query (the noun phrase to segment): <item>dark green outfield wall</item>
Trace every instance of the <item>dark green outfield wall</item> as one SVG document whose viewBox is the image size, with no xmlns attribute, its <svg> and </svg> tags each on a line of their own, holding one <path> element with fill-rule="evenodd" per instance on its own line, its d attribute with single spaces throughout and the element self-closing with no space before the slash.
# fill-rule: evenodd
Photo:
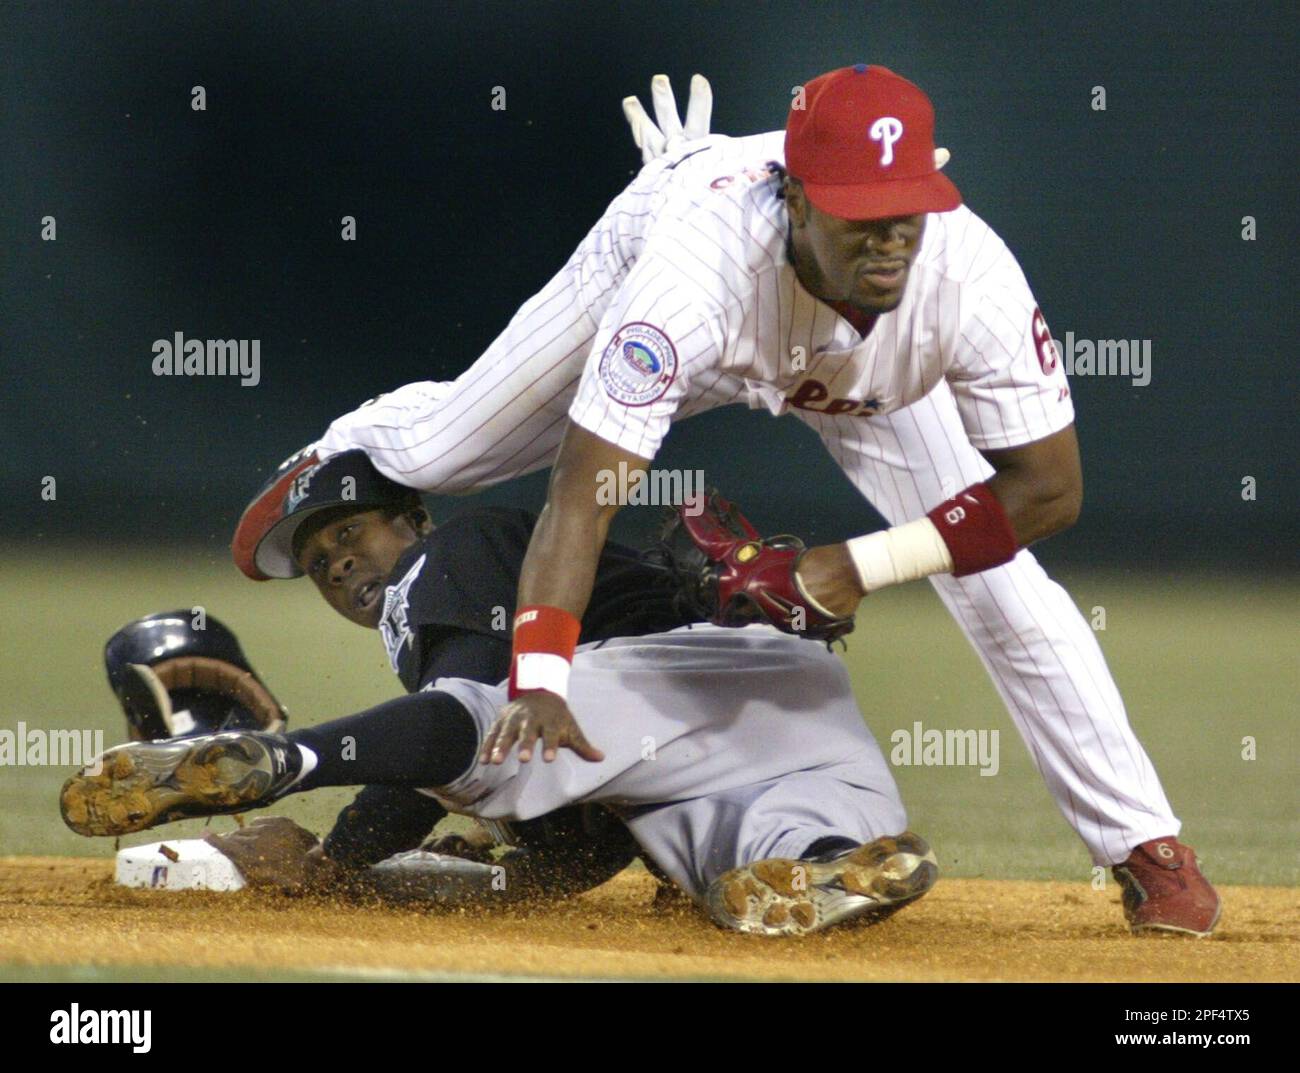
<svg viewBox="0 0 1300 1073">
<path fill-rule="evenodd" d="M 0 491 L 15 538 L 33 524 L 50 537 L 159 535 L 221 543 L 261 472 L 360 400 L 409 380 L 455 376 L 558 265 L 637 166 L 618 103 L 665 69 L 683 90 L 694 69 L 713 79 L 716 130 L 740 133 L 781 126 L 792 86 L 833 65 L 880 62 L 918 81 L 936 102 L 939 140 L 954 152 L 949 174 L 1019 256 L 1057 338 L 1146 340 L 1150 378 L 1077 376 L 1073 383 L 1088 480 L 1085 518 L 1048 556 L 1115 565 L 1166 558 L 1243 567 L 1293 559 L 1300 500 L 1296 491 L 1296 5 L 558 3 L 296 4 L 6 5 L 0 16 L 0 201 Z M 751 506 L 759 522 L 828 537 L 862 529 L 870 517 L 819 448 L 795 423 L 739 413 L 706 417 L 675 432 L 665 461 L 697 467 Z M 153 377 L 151 343 L 180 330 L 189 336 L 260 339 L 260 384 Z M 360 240 L 340 242 L 338 219 L 355 215 Z M 40 241 L 41 217 L 57 219 L 57 242 Z M 41 478 L 57 478 L 56 502 L 41 500 Z M 191 110 L 192 86 L 205 87 L 207 110 Z M 491 110 L 493 86 L 506 88 L 506 110 Z M 497 496 L 536 500 L 541 484 Z M 1244 216 L 1256 219 L 1257 239 L 1242 240 Z M 1255 477 L 1256 499 L 1242 500 L 1244 477 Z"/>
</svg>

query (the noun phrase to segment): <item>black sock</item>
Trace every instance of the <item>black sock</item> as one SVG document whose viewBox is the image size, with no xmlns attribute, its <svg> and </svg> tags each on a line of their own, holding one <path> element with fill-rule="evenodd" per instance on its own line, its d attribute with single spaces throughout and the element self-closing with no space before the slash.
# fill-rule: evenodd
<svg viewBox="0 0 1300 1073">
<path fill-rule="evenodd" d="M 378 785 L 435 788 L 452 783 L 468 771 L 475 760 L 479 742 L 476 725 L 459 700 L 441 692 L 418 692 L 382 704 L 360 713 L 287 733 L 286 738 L 311 750 L 317 757 L 317 766 L 293 788 L 296 792 L 327 786 Z"/>
</svg>

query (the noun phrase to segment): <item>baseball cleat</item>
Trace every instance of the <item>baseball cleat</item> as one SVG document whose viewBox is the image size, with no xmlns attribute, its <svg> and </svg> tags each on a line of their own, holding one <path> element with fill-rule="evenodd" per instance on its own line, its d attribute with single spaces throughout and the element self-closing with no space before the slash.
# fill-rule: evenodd
<svg viewBox="0 0 1300 1073">
<path fill-rule="evenodd" d="M 1136 847 L 1124 863 L 1113 867 L 1113 875 L 1121 886 L 1124 913 L 1134 934 L 1169 933 L 1208 937 L 1220 918 L 1221 904 L 1218 893 L 1201 872 L 1193 850 L 1170 837 L 1147 841 Z"/>
<path fill-rule="evenodd" d="M 69 829 L 88 836 L 115 836 L 139 831 L 182 818 L 234 813 L 269 804 L 293 785 L 301 770 L 301 755 L 296 746 L 278 734 L 241 731 L 154 742 L 132 742 L 106 751 L 95 761 L 96 774 L 84 769 L 65 783 L 60 796 L 61 813 Z"/>
<path fill-rule="evenodd" d="M 881 838 L 826 858 L 813 860 L 770 858 L 727 872 L 712 883 L 706 893 L 706 905 L 714 921 L 723 927 L 747 933 L 776 936 L 808 934 L 855 918 L 877 922 L 925 894 L 938 879 L 937 859 L 924 839 L 909 831 L 897 836 Z"/>
</svg>

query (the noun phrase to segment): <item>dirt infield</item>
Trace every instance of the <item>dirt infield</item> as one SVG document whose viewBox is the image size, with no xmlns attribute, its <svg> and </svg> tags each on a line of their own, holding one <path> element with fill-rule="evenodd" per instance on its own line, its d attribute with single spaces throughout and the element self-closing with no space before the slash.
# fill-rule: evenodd
<svg viewBox="0 0 1300 1073">
<path fill-rule="evenodd" d="M 801 940 L 765 940 L 720 932 L 688 905 L 656 906 L 654 879 L 629 870 L 598 890 L 566 903 L 530 909 L 416 911 L 397 907 L 365 907 L 258 893 L 217 894 L 134 891 L 113 886 L 110 861 L 62 858 L 4 858 L 0 860 L 0 966 L 166 967 L 201 971 L 326 971 L 376 975 L 431 974 L 555 978 L 948 981 L 972 980 L 1191 981 L 1300 980 L 1300 920 L 1293 888 L 1224 887 L 1225 915 L 1218 934 L 1211 940 L 1132 938 L 1123 927 L 1114 884 L 1102 893 L 1076 884 L 944 879 L 923 901 L 877 927 L 843 929 Z"/>
</svg>

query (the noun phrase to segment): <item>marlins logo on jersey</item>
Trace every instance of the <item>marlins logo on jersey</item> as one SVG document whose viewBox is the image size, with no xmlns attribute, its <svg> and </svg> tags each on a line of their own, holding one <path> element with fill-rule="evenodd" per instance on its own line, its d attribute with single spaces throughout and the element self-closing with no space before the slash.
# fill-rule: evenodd
<svg viewBox="0 0 1300 1073">
<path fill-rule="evenodd" d="M 393 670 L 399 672 L 398 660 L 403 647 L 410 644 L 412 635 L 408 621 L 409 596 L 411 588 L 425 564 L 428 554 L 421 556 L 399 582 L 385 589 L 384 606 L 378 626 Z"/>
</svg>

